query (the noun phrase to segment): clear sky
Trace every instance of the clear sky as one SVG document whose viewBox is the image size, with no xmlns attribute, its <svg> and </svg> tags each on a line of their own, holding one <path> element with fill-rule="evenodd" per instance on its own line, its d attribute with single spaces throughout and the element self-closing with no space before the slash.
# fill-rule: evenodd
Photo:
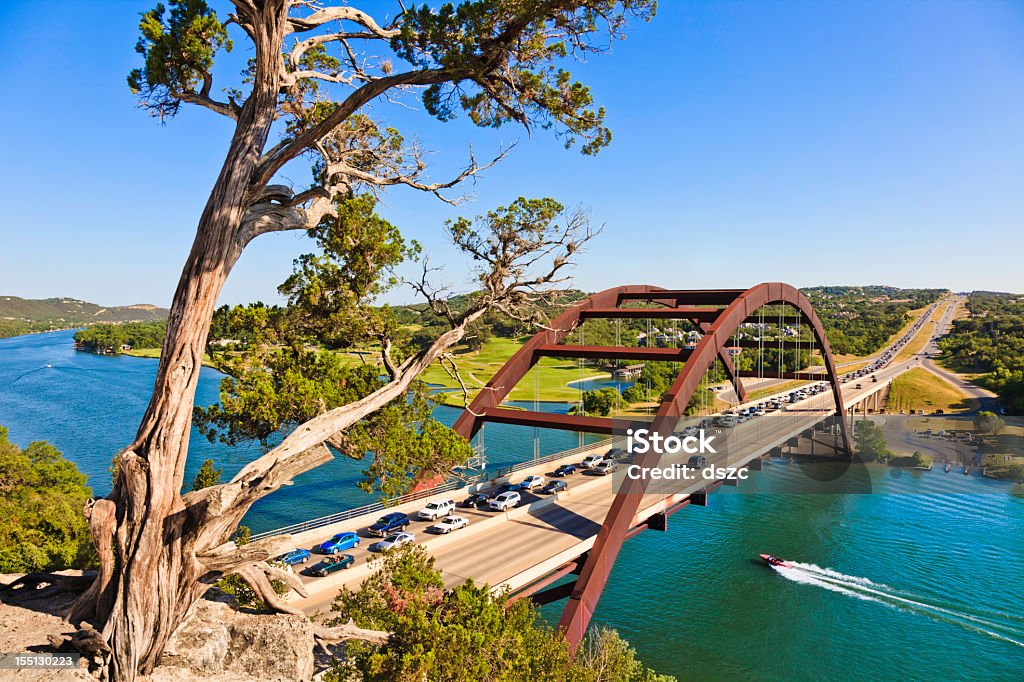
<svg viewBox="0 0 1024 682">
<path fill-rule="evenodd" d="M 465 160 L 469 142 L 480 158 L 513 140 L 521 141 L 513 156 L 480 179 L 473 202 L 455 209 L 409 190 L 389 193 L 383 213 L 434 253 L 452 284 L 465 289 L 468 271 L 446 248 L 439 227 L 447 217 L 476 214 L 520 196 L 553 196 L 568 205 L 585 205 L 606 229 L 576 270 L 578 287 L 593 290 L 629 282 L 682 288 L 737 287 L 774 279 L 798 285 L 871 284 L 1024 291 L 1024 3 L 987 1 L 663 2 L 652 24 L 635 26 L 614 51 L 576 69 L 607 108 L 613 145 L 595 158 L 564 150 L 549 133 L 474 129 L 464 118 L 442 125 L 422 113 L 380 104 L 372 110 L 433 150 L 438 180 Z M 124 78 L 138 60 L 133 50 L 139 13 L 154 3 L 128 1 L 40 2 L 0 2 L 0 125 L 4 155 L 0 170 L 0 293 L 28 297 L 71 296 L 109 305 L 148 302 L 167 306 L 230 133 L 229 122 L 203 109 L 187 110 L 164 127 L 136 108 Z M 294 257 L 310 246 L 301 234 L 263 236 L 246 252 L 226 287 L 224 302 L 273 301 Z M 393 11 L 393 3 L 370 1 L 360 5 L 380 14 Z"/>
</svg>

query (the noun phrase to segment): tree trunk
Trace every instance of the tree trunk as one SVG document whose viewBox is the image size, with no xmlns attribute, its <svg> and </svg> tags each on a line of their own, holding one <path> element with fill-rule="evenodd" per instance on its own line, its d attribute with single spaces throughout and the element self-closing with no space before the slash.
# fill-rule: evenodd
<svg viewBox="0 0 1024 682">
<path fill-rule="evenodd" d="M 109 672 L 112 681 L 134 680 L 137 673 L 149 673 L 157 663 L 167 641 L 191 605 L 209 587 L 200 580 L 211 571 L 195 555 L 227 540 L 240 518 L 225 518 L 211 527 L 206 516 L 186 507 L 181 495 L 192 420 L 193 401 L 212 314 L 225 280 L 244 247 L 239 229 L 246 209 L 253 200 L 251 178 L 275 116 L 278 88 L 278 62 L 285 29 L 286 2 L 266 2 L 264 19 L 254 23 L 257 67 L 253 90 L 241 111 L 224 164 L 201 217 L 193 245 L 174 295 L 152 397 L 132 445 L 121 455 L 117 482 L 109 497 L 87 510 L 101 562 L 100 577 L 76 603 L 70 614 L 71 621 L 88 620 L 101 630 L 111 649 Z"/>
</svg>

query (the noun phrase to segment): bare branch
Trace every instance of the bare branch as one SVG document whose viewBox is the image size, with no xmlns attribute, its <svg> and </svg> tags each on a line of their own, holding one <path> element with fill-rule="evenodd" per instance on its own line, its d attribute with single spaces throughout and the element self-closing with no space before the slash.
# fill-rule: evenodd
<svg viewBox="0 0 1024 682">
<path fill-rule="evenodd" d="M 429 183 L 421 182 L 416 178 L 423 166 L 418 150 L 412 150 L 416 170 L 411 173 L 397 171 L 387 175 L 377 175 L 357 169 L 344 163 L 329 164 L 330 172 L 346 176 L 377 187 L 403 185 L 422 191 L 430 192 L 446 203 L 454 206 L 462 203 L 466 197 L 448 198 L 442 194 L 440 190 L 449 189 L 493 166 L 504 159 L 515 145 L 514 144 L 499 153 L 496 157 L 486 164 L 478 165 L 470 148 L 470 163 L 454 178 L 445 182 Z"/>
<path fill-rule="evenodd" d="M 236 566 L 244 564 L 265 561 L 271 557 L 279 555 L 287 549 L 291 542 L 291 535 L 281 534 L 239 546 L 232 542 L 227 542 L 212 549 L 195 556 L 210 572 L 229 572 Z"/>
<path fill-rule="evenodd" d="M 368 14 L 353 7 L 341 6 L 334 6 L 321 9 L 306 17 L 289 17 L 289 22 L 292 32 L 303 32 L 315 29 L 333 21 L 351 21 L 361 26 L 368 31 L 371 36 L 380 39 L 389 39 L 399 34 L 399 29 L 393 25 L 388 28 L 383 28 Z"/>
<path fill-rule="evenodd" d="M 232 574 L 239 576 L 256 592 L 261 600 L 273 611 L 306 617 L 304 611 L 285 602 L 275 591 L 268 575 L 268 571 L 271 567 L 254 563 L 240 566 L 233 569 Z"/>
<path fill-rule="evenodd" d="M 380 645 L 386 644 L 391 636 L 389 632 L 361 628 L 355 625 L 352 619 L 347 624 L 331 628 L 314 628 L 314 637 L 325 653 L 331 653 L 326 646 L 352 640 L 358 640 Z"/>
<path fill-rule="evenodd" d="M 423 69 L 379 78 L 363 85 L 350 94 L 333 112 L 318 123 L 304 130 L 291 138 L 287 138 L 264 154 L 257 166 L 254 183 L 257 187 L 267 184 L 277 171 L 289 161 L 314 146 L 317 141 L 325 137 L 366 103 L 393 88 L 411 85 L 428 85 L 458 78 L 470 72 L 466 71 L 443 69 Z"/>
</svg>

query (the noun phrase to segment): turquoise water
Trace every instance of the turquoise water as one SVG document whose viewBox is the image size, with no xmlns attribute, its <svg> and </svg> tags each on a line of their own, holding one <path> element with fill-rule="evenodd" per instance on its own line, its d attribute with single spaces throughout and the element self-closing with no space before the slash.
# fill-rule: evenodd
<svg viewBox="0 0 1024 682">
<path fill-rule="evenodd" d="M 933 679 L 1024 680 L 1024 499 L 1013 496 L 1007 484 L 933 470 L 894 477 L 891 470 L 873 469 L 872 495 L 785 494 L 802 474 L 798 466 L 773 464 L 740 486 L 714 494 L 708 508 L 686 508 L 671 518 L 667 533 L 643 532 L 624 546 L 594 620 L 615 627 L 636 646 L 647 664 L 685 680 L 929 680 Z M 47 438 L 86 471 L 99 494 L 109 489 L 107 469 L 112 453 L 129 441 L 145 406 L 156 366 L 154 361 L 94 356 L 70 350 L 70 331 L 0 340 L 0 424 L 9 426 L 15 443 Z M 268 498 L 246 518 L 256 531 L 336 511 L 368 500 L 352 486 L 359 474 L 360 463 L 336 459 Z M 534 429 L 490 425 L 485 434 L 490 466 L 528 459 L 533 453 Z M 189 477 L 205 457 L 214 457 L 230 474 L 260 452 L 258 448 L 211 445 L 197 433 L 192 440 Z M 577 435 L 543 431 L 539 436 L 543 453 L 577 446 Z M 217 373 L 204 369 L 198 393 L 200 402 L 216 399 Z M 799 564 L 779 572 L 755 559 L 758 552 L 771 552 Z M 451 422 L 458 410 L 439 408 L 438 418 Z M 557 621 L 559 610 L 555 604 L 544 609 L 547 619 Z"/>
<path fill-rule="evenodd" d="M 586 379 L 570 382 L 570 386 L 579 390 L 586 391 L 599 390 L 605 388 L 615 388 L 620 393 L 635 383 L 631 381 L 618 380 L 610 378 L 594 378 L 590 379 Z"/>
<path fill-rule="evenodd" d="M 667 533 L 645 531 L 624 546 L 593 620 L 613 626 L 639 649 L 647 664 L 685 679 L 770 680 L 1022 680 L 1024 671 L 1024 500 L 1008 495 L 1009 486 L 983 478 L 921 471 L 894 480 L 882 466 L 873 471 L 876 494 L 844 496 L 815 494 L 791 495 L 777 493 L 798 467 L 775 464 L 740 485 L 711 496 L 709 508 L 688 507 L 671 518 Z M 756 558 L 763 551 L 797 562 L 798 568 L 773 571 Z M 543 614 L 555 622 L 561 611 L 549 604 Z"/>
</svg>

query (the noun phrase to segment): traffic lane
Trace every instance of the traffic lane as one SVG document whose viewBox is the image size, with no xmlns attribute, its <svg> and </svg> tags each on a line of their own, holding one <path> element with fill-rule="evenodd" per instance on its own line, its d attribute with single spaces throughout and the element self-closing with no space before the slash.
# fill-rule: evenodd
<svg viewBox="0 0 1024 682">
<path fill-rule="evenodd" d="M 356 531 L 360 539 L 360 546 L 345 550 L 340 553 L 352 555 L 356 560 L 356 564 L 363 563 L 376 553 L 371 547 L 383 538 L 372 534 L 364 527 Z M 313 554 L 308 564 L 294 569 L 308 590 L 315 591 L 317 582 L 321 578 L 308 573 L 326 555 L 318 554 L 315 550 L 319 543 L 309 549 Z M 466 517 L 470 524 L 487 519 L 502 513 L 488 508 L 475 508 L 457 507 L 451 514 Z M 419 520 L 414 513 L 410 518 L 410 523 L 406 531 L 415 535 L 415 542 L 419 542 L 434 535 L 426 530 L 438 521 Z M 544 494 L 523 491 L 521 505 L 527 505 L 546 497 Z M 578 469 L 577 473 L 564 477 L 570 488 L 592 477 L 582 475 Z M 453 499 L 440 495 L 437 499 Z M 331 536 L 327 536 L 319 542 L 325 541 Z M 454 499 L 457 504 L 462 500 Z M 382 510 L 381 515 L 388 513 Z M 424 504 L 429 500 L 425 499 Z"/>
<path fill-rule="evenodd" d="M 613 495 L 610 476 L 606 484 L 593 487 L 555 504 L 510 520 L 497 532 L 469 537 L 462 541 L 456 540 L 434 552 L 436 565 L 442 572 L 447 587 L 471 577 L 478 583 L 497 585 L 596 534 L 605 518 Z"/>
</svg>

